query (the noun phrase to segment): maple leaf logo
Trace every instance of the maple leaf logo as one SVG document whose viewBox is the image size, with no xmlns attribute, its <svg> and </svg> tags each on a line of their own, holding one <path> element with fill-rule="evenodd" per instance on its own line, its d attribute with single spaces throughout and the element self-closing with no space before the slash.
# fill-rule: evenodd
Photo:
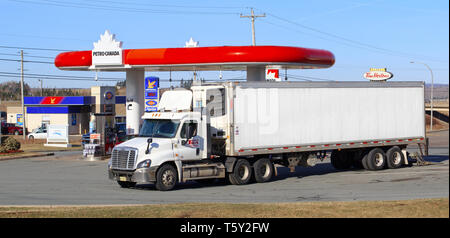
<svg viewBox="0 0 450 238">
<path fill-rule="evenodd" d="M 111 34 L 109 30 L 105 30 L 105 33 L 102 35 L 100 35 L 100 40 L 96 42 L 92 43 L 94 44 L 94 50 L 99 50 L 112 49 L 116 48 L 117 49 L 121 49 L 122 47 L 122 42 L 120 41 L 116 41 L 115 36 L 115 34 Z"/>
</svg>

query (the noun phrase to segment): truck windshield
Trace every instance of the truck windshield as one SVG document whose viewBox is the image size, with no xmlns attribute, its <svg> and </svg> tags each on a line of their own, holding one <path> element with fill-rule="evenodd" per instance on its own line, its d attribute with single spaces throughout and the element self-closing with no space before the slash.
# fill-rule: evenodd
<svg viewBox="0 0 450 238">
<path fill-rule="evenodd" d="M 175 137 L 180 122 L 178 121 L 159 119 L 145 119 L 139 135 L 141 137 L 146 137 L 167 138 L 171 138 Z"/>
</svg>

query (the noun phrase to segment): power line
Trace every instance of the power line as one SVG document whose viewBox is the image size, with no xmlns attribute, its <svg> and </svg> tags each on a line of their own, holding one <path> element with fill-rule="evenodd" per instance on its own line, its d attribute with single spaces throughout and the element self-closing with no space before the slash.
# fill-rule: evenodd
<svg viewBox="0 0 450 238">
<path fill-rule="evenodd" d="M 239 13 L 227 12 L 209 12 L 211 11 L 206 12 L 184 11 L 160 10 L 151 9 L 145 8 L 140 8 L 120 7 L 116 7 L 109 5 L 101 5 L 82 3 L 84 4 L 59 1 L 54 1 L 48 0 L 44 2 L 37 2 L 22 0 L 15 0 L 14 2 L 26 3 L 55 6 L 61 7 L 89 9 L 101 10 L 121 12 L 145 13 L 164 14 L 206 14 L 210 15 L 217 14 L 237 14 Z"/>
<path fill-rule="evenodd" d="M 29 78 L 43 78 L 52 79 L 71 80 L 94 80 L 94 78 L 93 77 L 79 76 L 59 75 L 40 74 L 35 74 L 29 73 L 23 75 Z M 5 76 L 9 76 L 14 77 L 19 75 L 19 73 L 11 72 L 0 72 L 0 75 Z M 115 81 L 126 80 L 123 78 L 116 78 L 104 77 L 100 77 L 105 80 L 102 81 Z"/>
<path fill-rule="evenodd" d="M 31 63 L 37 63 L 50 64 L 54 64 L 53 62 L 39 61 L 33 61 L 27 60 L 23 60 L 23 62 L 24 62 Z M 22 62 L 21 60 L 20 59 L 14 60 L 16 59 L 6 59 L 0 58 L 1 61 L 7 61 L 18 62 Z"/>
<path fill-rule="evenodd" d="M 20 49 L 27 50 L 31 50 L 48 51 L 60 51 L 58 52 L 67 51 L 72 51 L 74 50 L 63 49 L 59 49 L 43 48 L 34 48 L 26 47 L 10 46 L 0 46 L 0 48 L 15 49 L 17 49 L 22 50 Z"/>
<path fill-rule="evenodd" d="M 305 81 L 309 81 L 311 82 L 316 80 L 321 81 L 333 81 L 335 80 L 327 79 L 319 78 L 315 77 L 305 76 L 289 74 L 281 73 L 280 71 L 280 75 L 283 76 L 288 76 L 288 78 L 298 79 L 301 80 Z"/>
<path fill-rule="evenodd" d="M 121 5 L 128 5 L 147 6 L 161 7 L 178 8 L 194 8 L 213 9 L 240 9 L 243 7 L 233 7 L 215 6 L 203 6 L 183 5 L 170 5 L 156 4 L 140 3 L 136 2 L 126 1 L 126 3 L 114 1 L 94 0 L 96 1 L 90 0 L 84 0 L 82 1 L 94 2 L 98 2 L 111 3 Z"/>
<path fill-rule="evenodd" d="M 427 60 L 432 61 L 439 62 L 443 62 L 447 63 L 448 61 L 439 60 L 435 59 L 430 59 L 430 57 L 421 55 L 416 55 L 404 53 L 405 52 L 396 51 L 380 47 L 372 45 L 358 41 L 350 39 L 330 33 L 308 26 L 295 22 L 279 16 L 270 13 L 266 14 L 281 21 L 286 22 L 291 24 L 313 32 L 328 36 L 329 37 L 343 41 L 353 44 L 353 46 L 358 45 L 356 46 L 361 46 L 386 53 L 393 55 L 405 57 L 422 58 L 427 58 Z"/>
</svg>

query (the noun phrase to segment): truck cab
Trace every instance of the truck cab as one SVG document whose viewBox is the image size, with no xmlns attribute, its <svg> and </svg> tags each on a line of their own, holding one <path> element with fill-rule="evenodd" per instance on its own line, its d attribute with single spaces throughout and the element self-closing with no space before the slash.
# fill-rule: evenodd
<svg viewBox="0 0 450 238">
<path fill-rule="evenodd" d="M 109 175 L 110 179 L 115 180 L 123 187 L 131 187 L 138 183 L 155 183 L 157 190 L 171 190 L 176 182 L 207 177 L 215 178 L 224 176 L 224 170 L 218 172 L 216 163 L 209 164 L 201 161 L 210 157 L 209 135 L 209 117 L 205 112 L 202 101 L 202 95 L 197 95 L 190 90 L 173 90 L 164 93 L 161 99 L 158 112 L 146 112 L 142 117 L 143 122 L 138 136 L 114 147 L 108 166 Z"/>
</svg>

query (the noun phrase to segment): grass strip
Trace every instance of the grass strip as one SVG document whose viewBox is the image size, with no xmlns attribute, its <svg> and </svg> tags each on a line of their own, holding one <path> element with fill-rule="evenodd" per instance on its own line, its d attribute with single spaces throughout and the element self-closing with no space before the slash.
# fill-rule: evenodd
<svg viewBox="0 0 450 238">
<path fill-rule="evenodd" d="M 240 204 L 218 203 L 195 203 L 173 204 L 143 205 L 134 205 L 74 206 L 54 206 L 0 207 L 0 218 L 449 218 L 449 198 L 438 198 L 436 199 L 424 199 L 389 201 L 362 201 L 340 202 L 307 202 L 285 203 L 248 203 Z"/>
</svg>

